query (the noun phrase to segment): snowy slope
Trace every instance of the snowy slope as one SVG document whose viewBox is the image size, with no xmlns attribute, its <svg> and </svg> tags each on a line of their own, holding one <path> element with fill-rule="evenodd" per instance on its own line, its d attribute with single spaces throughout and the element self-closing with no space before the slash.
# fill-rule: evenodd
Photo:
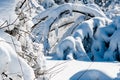
<svg viewBox="0 0 120 80">
<path fill-rule="evenodd" d="M 120 63 L 112 62 L 108 63 L 106 62 L 90 62 L 78 61 L 74 60 L 68 61 L 60 61 L 51 60 L 47 61 L 48 77 L 51 80 L 112 80 L 116 78 L 117 76 L 118 78 L 117 74 L 119 73 L 120 66 Z M 55 68 L 52 68 L 53 67 Z"/>
</svg>

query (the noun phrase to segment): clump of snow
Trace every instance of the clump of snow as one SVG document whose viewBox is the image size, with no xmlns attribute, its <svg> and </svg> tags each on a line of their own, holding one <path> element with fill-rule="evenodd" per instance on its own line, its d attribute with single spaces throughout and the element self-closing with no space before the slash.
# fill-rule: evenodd
<svg viewBox="0 0 120 80">
<path fill-rule="evenodd" d="M 65 50 L 69 49 L 68 50 L 72 50 L 70 52 L 72 51 L 73 55 L 76 50 L 75 45 L 75 41 L 73 37 L 71 36 L 66 38 L 62 41 L 61 41 L 57 48 L 57 52 L 59 59 L 65 59 L 67 58 L 63 56 L 68 56 L 66 55 L 70 53 L 68 53 L 67 52 L 66 50 L 66 52 L 65 54 Z"/>
<path fill-rule="evenodd" d="M 8 34 L 1 30 L 0 31 L 0 38 L 3 38 L 4 39 L 3 42 L 5 41 L 6 43 L 10 44 L 11 47 L 15 50 L 16 48 L 17 53 L 22 53 L 21 44 L 18 40 L 17 42 L 17 39 L 14 37 Z M 2 42 L 2 39 L 1 40 Z"/>
<path fill-rule="evenodd" d="M 27 79 L 32 80 L 36 79 L 35 78 L 33 69 L 19 56 L 18 55 L 9 44 L 4 41 L 4 39 L 0 38 L 0 40 L 2 40 L 0 43 L 1 43 L 0 50 L 0 59 L 2 62 L 1 61 L 0 73 L 5 72 L 6 74 L 10 74 L 15 73 L 12 78 L 14 79 L 14 77 L 20 77 L 17 75 L 19 75 L 25 79 L 23 80 L 29 80 Z M 10 76 L 12 76 L 11 74 Z M 27 72 L 29 73 L 26 73 Z"/>
</svg>

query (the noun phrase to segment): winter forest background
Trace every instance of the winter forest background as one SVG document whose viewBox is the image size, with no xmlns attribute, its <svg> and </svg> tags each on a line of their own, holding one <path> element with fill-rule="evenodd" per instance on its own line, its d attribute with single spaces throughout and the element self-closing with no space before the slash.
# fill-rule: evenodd
<svg viewBox="0 0 120 80">
<path fill-rule="evenodd" d="M 120 22 L 120 0 L 0 0 L 0 80 L 120 80 Z"/>
</svg>

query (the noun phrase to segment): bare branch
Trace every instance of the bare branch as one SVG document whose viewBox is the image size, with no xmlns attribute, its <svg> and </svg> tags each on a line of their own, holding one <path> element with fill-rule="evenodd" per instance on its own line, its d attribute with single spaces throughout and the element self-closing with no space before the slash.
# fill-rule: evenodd
<svg viewBox="0 0 120 80">
<path fill-rule="evenodd" d="M 44 17 L 37 22 L 37 23 L 32 26 L 31 31 L 36 27 L 34 26 L 36 26 L 41 22 L 47 18 L 49 16 L 45 16 L 47 17 Z"/>
<path fill-rule="evenodd" d="M 24 0 L 20 6 L 19 8 L 23 8 L 22 7 L 25 3 L 27 0 Z"/>
<path fill-rule="evenodd" d="M 66 23 L 59 26 L 57 27 L 60 28 L 61 28 L 67 25 L 74 23 L 74 21 L 72 21 L 67 23 Z M 54 28 L 49 31 L 51 32 L 55 30 L 56 29 Z"/>
</svg>

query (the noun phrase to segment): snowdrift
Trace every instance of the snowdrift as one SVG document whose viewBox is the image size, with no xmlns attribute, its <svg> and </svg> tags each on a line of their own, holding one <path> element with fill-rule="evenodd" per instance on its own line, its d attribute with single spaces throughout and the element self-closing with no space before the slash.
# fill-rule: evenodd
<svg viewBox="0 0 120 80">
<path fill-rule="evenodd" d="M 88 62 L 82 61 L 70 60 L 64 61 L 60 60 L 62 61 L 49 60 L 46 65 L 47 65 L 47 70 L 49 70 L 47 75 L 50 80 L 62 80 L 60 79 L 69 80 L 98 80 L 96 79 L 101 80 L 118 80 L 120 79 L 116 77 L 120 77 L 116 74 L 119 74 L 119 63 L 110 63 L 104 62 L 106 63 L 96 62 Z"/>
</svg>

